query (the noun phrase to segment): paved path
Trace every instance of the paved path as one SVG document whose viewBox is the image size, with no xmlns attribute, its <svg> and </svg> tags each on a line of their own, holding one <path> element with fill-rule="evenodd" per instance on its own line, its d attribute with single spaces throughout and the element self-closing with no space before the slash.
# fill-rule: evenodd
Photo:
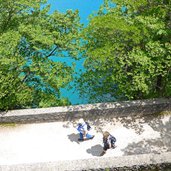
<svg viewBox="0 0 171 171">
<path fill-rule="evenodd" d="M 78 134 L 75 128 L 77 122 L 60 122 L 42 123 L 28 124 L 6 125 L 0 125 L 0 165 L 31 163 L 41 162 L 70 160 L 79 159 L 98 158 L 102 150 L 102 136 L 101 132 L 107 130 L 117 138 L 117 149 L 108 150 L 104 157 L 118 156 L 138 154 L 154 153 L 158 153 L 171 151 L 171 115 L 167 115 L 163 116 L 156 116 L 158 117 L 151 116 L 138 118 L 134 117 L 116 118 L 108 120 L 100 119 L 102 120 L 91 121 L 90 123 L 94 125 L 94 129 L 92 131 L 95 135 L 95 139 L 83 142 L 77 142 Z"/>
</svg>

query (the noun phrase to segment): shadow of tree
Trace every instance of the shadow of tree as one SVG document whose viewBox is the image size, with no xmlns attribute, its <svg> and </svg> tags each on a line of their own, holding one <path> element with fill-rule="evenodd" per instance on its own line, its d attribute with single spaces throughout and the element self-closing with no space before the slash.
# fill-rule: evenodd
<svg viewBox="0 0 171 171">
<path fill-rule="evenodd" d="M 79 144 L 80 142 L 78 140 L 79 136 L 79 132 L 78 134 L 73 133 L 69 135 L 68 136 L 68 137 L 71 142 L 75 142 Z"/>
<path fill-rule="evenodd" d="M 143 122 L 147 124 L 155 131 L 156 131 L 160 133 L 160 138 L 154 139 L 153 138 L 149 139 L 145 139 L 140 141 L 136 143 L 135 142 L 128 144 L 129 145 L 125 148 L 121 150 L 124 151 L 124 155 L 140 154 L 149 153 L 160 153 L 164 152 L 171 151 L 171 116 L 167 121 L 163 122 L 162 120 L 164 116 L 160 115 L 156 116 L 157 115 L 153 115 L 149 116 L 143 117 Z M 129 127 L 131 123 L 127 125 L 125 126 L 128 127 Z M 135 124 L 136 123 L 132 123 L 132 125 Z M 143 130 L 142 128 L 140 132 Z M 123 120 L 122 122 L 124 122 Z M 131 127 L 133 128 L 132 126 Z"/>
<path fill-rule="evenodd" d="M 124 155 L 142 154 L 154 153 L 157 154 L 162 153 L 160 152 L 164 151 L 163 144 L 161 140 L 159 139 L 155 140 L 157 139 L 153 140 L 149 140 L 141 141 L 137 143 L 134 142 L 128 145 L 123 151 L 124 151 Z"/>
<path fill-rule="evenodd" d="M 100 156 L 101 152 L 103 151 L 103 147 L 99 144 L 94 146 L 93 146 L 85 151 L 87 151 L 87 153 L 89 153 L 94 156 Z"/>
<path fill-rule="evenodd" d="M 160 137 L 160 139 L 166 147 L 167 147 L 170 152 L 171 150 L 171 115 L 168 120 L 169 121 L 162 122 L 162 120 L 164 116 L 162 115 L 158 115 L 158 116 L 151 120 L 148 119 L 150 118 L 145 118 L 145 119 L 149 126 L 151 126 L 153 129 L 154 130 L 158 132 L 160 132 L 161 139 Z"/>
<path fill-rule="evenodd" d="M 139 134 L 139 135 L 143 133 L 144 131 L 143 124 L 147 121 L 145 121 L 143 116 L 135 116 L 133 117 L 123 117 L 117 118 L 117 121 L 120 121 L 124 127 L 126 127 L 128 129 L 132 128 L 135 132 L 135 133 Z M 138 124 L 137 122 L 138 120 Z"/>
<path fill-rule="evenodd" d="M 144 126 L 144 124 L 146 124 L 151 127 L 154 131 L 156 131 L 161 135 L 155 139 L 151 136 L 152 137 L 151 139 L 147 138 L 142 139 L 138 142 L 132 142 L 125 148 L 121 150 L 124 152 L 124 155 L 138 154 L 151 153 L 159 153 L 169 151 L 171 151 L 171 116 L 169 117 L 163 118 L 166 116 L 162 115 L 158 115 L 154 114 L 142 116 L 142 115 L 138 116 L 122 117 L 114 117 L 116 118 L 109 117 L 105 117 L 105 115 L 102 117 L 95 117 L 94 118 L 93 113 L 91 118 L 83 117 L 85 120 L 89 122 L 92 127 L 98 132 L 102 132 L 103 127 L 107 124 L 114 124 L 118 122 L 119 122 L 125 127 L 130 130 L 130 128 L 134 130 L 136 134 L 140 135 L 146 130 Z M 90 153 L 95 156 L 99 156 L 98 150 L 99 151 L 103 150 L 101 145 L 96 145 L 87 150 L 88 153 Z M 77 134 L 72 134 L 67 136 L 70 140 L 70 141 L 79 143 L 78 140 L 79 135 Z M 78 118 L 76 119 L 72 121 L 72 120 L 65 125 L 67 127 L 70 123 L 75 127 Z M 94 115 L 98 115 L 96 110 Z"/>
</svg>

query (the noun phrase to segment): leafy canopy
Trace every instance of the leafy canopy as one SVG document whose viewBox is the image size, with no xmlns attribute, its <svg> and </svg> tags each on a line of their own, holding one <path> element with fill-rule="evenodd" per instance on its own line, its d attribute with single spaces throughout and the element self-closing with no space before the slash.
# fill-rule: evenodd
<svg viewBox="0 0 171 171">
<path fill-rule="evenodd" d="M 90 102 L 101 102 L 112 101 L 118 99 L 138 99 L 158 97 L 166 97 L 171 96 L 171 18 L 171 1 L 167 0 L 139 0 L 135 1 L 129 0 L 105 0 L 103 5 L 98 12 L 96 16 L 92 17 L 89 24 L 82 33 L 83 43 L 82 52 L 85 59 L 84 66 L 86 70 L 79 79 L 79 88 L 83 96 L 86 95 L 90 97 Z"/>
<path fill-rule="evenodd" d="M 60 13 L 56 11 L 51 14 L 49 13 L 50 5 L 46 5 L 46 0 L 0 0 L 0 110 L 31 107 L 45 107 L 71 104 L 68 100 L 60 97 L 60 89 L 66 86 L 73 79 L 72 76 L 74 66 L 68 66 L 64 63 L 59 62 L 54 62 L 53 58 L 60 56 L 64 57 L 68 55 L 76 58 L 77 54 L 79 40 L 78 35 L 80 28 L 78 11 L 72 12 L 74 11 L 69 10 L 65 13 Z"/>
</svg>

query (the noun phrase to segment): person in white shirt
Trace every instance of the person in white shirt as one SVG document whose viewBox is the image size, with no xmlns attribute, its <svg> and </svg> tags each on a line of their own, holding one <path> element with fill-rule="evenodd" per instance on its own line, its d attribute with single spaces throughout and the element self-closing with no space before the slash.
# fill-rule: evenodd
<svg viewBox="0 0 171 171">
<path fill-rule="evenodd" d="M 86 123 L 83 118 L 79 119 L 77 127 L 78 133 L 79 131 L 80 138 L 77 140 L 82 141 L 90 139 L 93 139 L 94 137 L 94 135 L 91 135 L 89 132 L 89 131 L 91 128 L 89 124 L 88 123 L 87 121 Z"/>
</svg>

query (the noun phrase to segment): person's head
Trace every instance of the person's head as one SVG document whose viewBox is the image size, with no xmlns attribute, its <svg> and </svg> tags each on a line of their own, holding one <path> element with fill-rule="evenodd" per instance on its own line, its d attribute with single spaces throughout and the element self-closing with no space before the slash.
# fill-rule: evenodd
<svg viewBox="0 0 171 171">
<path fill-rule="evenodd" d="M 103 138 L 106 139 L 107 139 L 110 134 L 108 131 L 104 131 L 106 132 L 103 132 Z"/>
<path fill-rule="evenodd" d="M 78 124 L 84 124 L 85 122 L 83 118 L 80 118 L 78 122 Z"/>
</svg>

